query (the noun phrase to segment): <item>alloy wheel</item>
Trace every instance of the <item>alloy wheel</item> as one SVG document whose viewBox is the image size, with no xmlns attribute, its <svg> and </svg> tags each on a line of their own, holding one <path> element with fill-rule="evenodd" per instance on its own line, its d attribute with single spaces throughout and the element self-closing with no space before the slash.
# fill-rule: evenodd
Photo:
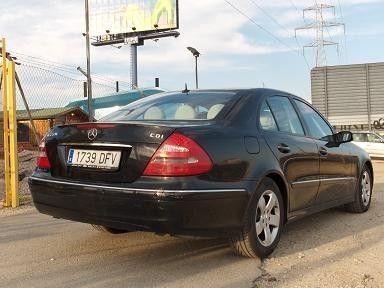
<svg viewBox="0 0 384 288">
<path fill-rule="evenodd" d="M 256 234 L 259 241 L 263 246 L 267 247 L 271 245 L 275 240 L 278 234 L 280 223 L 280 211 L 279 202 L 277 196 L 272 190 L 268 190 L 263 193 L 259 199 L 256 210 L 255 218 L 255 222 Z"/>
<path fill-rule="evenodd" d="M 361 194 L 363 205 L 367 207 L 370 202 L 371 194 L 371 181 L 369 173 L 366 171 L 364 171 L 364 172 L 361 179 Z"/>
</svg>

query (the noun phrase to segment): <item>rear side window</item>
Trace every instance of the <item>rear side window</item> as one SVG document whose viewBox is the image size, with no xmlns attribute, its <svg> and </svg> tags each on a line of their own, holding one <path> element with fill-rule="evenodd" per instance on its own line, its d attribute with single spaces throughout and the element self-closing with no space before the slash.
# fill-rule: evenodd
<svg viewBox="0 0 384 288">
<path fill-rule="evenodd" d="M 176 120 L 180 121 L 199 120 L 209 120 L 213 119 L 226 107 L 230 106 L 235 96 L 236 92 L 193 92 L 189 93 L 166 93 L 149 96 L 143 99 L 131 103 L 117 111 L 104 117 L 101 121 L 141 121 L 160 120 L 169 121 Z"/>
<path fill-rule="evenodd" d="M 278 129 L 275 121 L 271 111 L 269 107 L 265 101 L 261 104 L 260 115 L 259 121 L 260 125 L 263 130 L 272 131 L 278 131 Z"/>
<path fill-rule="evenodd" d="M 331 129 L 324 119 L 313 109 L 308 105 L 300 101 L 296 100 L 294 100 L 299 109 L 301 114 L 303 117 L 303 119 L 308 127 L 310 136 L 316 139 L 321 139 L 325 137 L 333 134 L 332 130 Z"/>
<path fill-rule="evenodd" d="M 295 110 L 290 101 L 287 97 L 273 96 L 268 99 L 268 103 L 274 116 L 274 119 L 276 119 L 276 123 L 278 127 L 279 131 L 294 134 L 300 135 L 304 135 L 304 131 L 298 116 Z"/>
</svg>

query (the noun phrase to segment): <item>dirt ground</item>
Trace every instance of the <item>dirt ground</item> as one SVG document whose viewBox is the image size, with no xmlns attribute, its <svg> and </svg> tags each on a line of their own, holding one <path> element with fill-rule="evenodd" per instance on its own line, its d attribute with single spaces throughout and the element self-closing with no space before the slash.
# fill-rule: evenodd
<svg viewBox="0 0 384 288">
<path fill-rule="evenodd" d="M 277 249 L 269 258 L 263 261 L 261 265 L 262 275 L 254 280 L 254 287 L 260 288 L 271 287 L 296 287 L 300 288 L 309 287 L 336 287 L 345 288 L 384 287 L 384 162 L 374 162 L 375 175 L 374 191 L 371 209 L 365 214 L 350 214 L 338 209 L 332 209 L 296 222 L 287 225 L 284 233 Z"/>
<path fill-rule="evenodd" d="M 94 266 L 102 271 L 105 266 L 103 254 L 125 255 L 123 260 L 115 269 L 122 269 L 129 264 L 130 269 L 115 273 L 117 282 L 109 282 L 110 287 L 123 287 L 115 284 L 126 278 L 133 277 L 135 273 L 145 274 L 146 268 L 153 279 L 137 280 L 136 285 L 124 287 L 145 287 L 149 280 L 160 285 L 150 287 L 204 287 L 203 283 L 207 283 L 206 287 L 250 287 L 257 288 L 280 287 L 328 287 L 343 288 L 384 287 L 384 162 L 375 161 L 374 165 L 375 171 L 375 183 L 371 209 L 365 214 L 350 214 L 338 209 L 332 209 L 309 217 L 287 225 L 276 251 L 264 261 L 252 261 L 231 255 L 231 251 L 225 243 L 221 243 L 215 252 L 215 258 L 211 257 L 211 241 L 183 240 L 167 236 L 163 238 L 152 234 L 134 233 L 123 236 L 110 237 L 104 236 L 100 238 L 85 225 L 51 218 L 38 214 L 31 205 L 25 205 L 16 210 L 0 209 L 0 251 L 28 255 L 28 245 L 32 245 L 35 252 L 32 256 L 25 256 L 26 262 L 30 258 L 31 264 L 39 267 L 53 277 L 75 277 L 79 272 L 76 264 L 85 255 L 89 258 L 84 266 L 87 271 Z M 9 265 L 2 265 L 0 260 L 0 268 L 5 266 L 4 283 L 10 283 L 11 275 L 20 275 L 16 278 L 21 280 L 25 277 L 32 279 L 40 279 L 39 285 L 46 283 L 36 271 L 27 276 L 22 273 L 27 267 L 15 258 Z M 189 256 L 177 256 L 183 265 L 172 266 L 163 261 L 164 253 L 170 257 L 178 250 L 180 245 L 188 247 L 182 251 L 182 255 L 195 255 L 195 247 L 208 252 L 199 254 L 199 259 Z M 150 243 L 160 243 L 165 240 L 168 247 L 153 251 L 153 245 L 146 248 L 142 246 L 135 259 L 131 259 L 132 249 L 137 249 L 135 242 L 144 244 L 142 236 Z M 53 254 L 64 260 L 57 275 L 51 270 L 60 268 L 48 264 L 44 266 L 45 260 L 40 257 Z M 30 222 L 26 227 L 24 221 L 44 221 L 44 227 L 54 227 L 36 232 L 34 227 L 41 227 Z M 172 277 L 181 276 L 170 285 L 165 272 L 169 268 L 173 270 Z M 73 270 L 65 274 L 69 267 L 65 268 L 66 262 L 71 263 Z M 136 271 L 134 267 L 138 260 L 143 265 Z M 79 251 L 70 249 L 71 245 L 79 247 Z M 61 247 L 60 253 L 51 249 Z M 104 287 L 100 286 L 79 285 L 86 287 Z M 120 260 L 117 256 L 110 264 Z M 187 274 L 190 281 L 184 281 Z M 23 241 L 19 236 L 24 232 Z M 204 268 L 207 264 L 211 271 Z M 11 230 L 6 230 L 7 223 Z M 16 241 L 7 242 L 8 238 Z M 160 270 L 158 263 L 163 263 Z M 56 229 L 56 224 L 62 225 Z M 8 259 L 4 254 L 2 259 Z"/>
<path fill-rule="evenodd" d="M 18 153 L 19 177 L 19 184 L 20 202 L 23 204 L 31 204 L 31 199 L 30 194 L 28 186 L 28 177 L 31 176 L 36 164 L 36 158 L 39 152 L 35 151 L 24 150 Z M 0 209 L 3 203 L 2 199 L 4 196 L 4 160 L 0 158 Z"/>
</svg>

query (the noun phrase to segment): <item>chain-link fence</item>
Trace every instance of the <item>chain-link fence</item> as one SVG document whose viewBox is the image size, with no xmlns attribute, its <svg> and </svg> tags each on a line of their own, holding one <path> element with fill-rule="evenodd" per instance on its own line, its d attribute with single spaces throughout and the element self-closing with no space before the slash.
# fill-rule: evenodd
<svg viewBox="0 0 384 288">
<path fill-rule="evenodd" d="M 19 79 L 22 90 L 16 87 L 16 96 L 18 131 L 17 137 L 18 141 L 19 185 L 19 192 L 21 203 L 27 203 L 31 201 L 27 180 L 32 173 L 35 166 L 36 157 L 38 154 L 38 146 L 36 138 L 41 139 L 50 128 L 57 124 L 69 123 L 86 121 L 88 117 L 87 112 L 67 104 L 77 100 L 85 100 L 84 83 L 86 80 L 80 74 L 75 67 L 39 60 L 38 58 L 22 55 L 17 55 L 17 59 L 16 72 Z M 115 81 L 94 75 L 92 85 L 92 94 L 94 98 L 110 95 L 116 92 L 116 86 Z M 1 133 L 0 142 L 0 203 L 4 195 L 4 184 L 3 133 Z M 0 96 L 0 108 L 1 112 L 0 125 L 0 131 L 3 131 L 3 100 Z M 130 84 L 125 82 L 119 82 L 120 90 L 129 90 Z M 31 125 L 25 102 L 29 108 L 35 125 L 35 130 Z M 25 97 L 26 102 L 23 99 L 23 93 Z M 37 136 L 33 131 L 37 131 Z"/>
</svg>

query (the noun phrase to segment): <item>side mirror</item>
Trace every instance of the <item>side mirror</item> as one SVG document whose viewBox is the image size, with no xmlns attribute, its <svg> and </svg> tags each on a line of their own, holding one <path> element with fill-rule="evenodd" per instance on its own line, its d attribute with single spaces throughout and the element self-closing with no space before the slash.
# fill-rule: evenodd
<svg viewBox="0 0 384 288">
<path fill-rule="evenodd" d="M 343 143 L 347 143 L 353 141 L 353 133 L 352 133 L 349 131 L 342 131 L 334 135 L 335 143 L 341 144 Z"/>
<path fill-rule="evenodd" d="M 329 147 L 337 147 L 341 145 L 339 144 L 347 143 L 353 141 L 353 134 L 349 131 L 342 131 L 340 132 L 335 134 L 328 137 L 329 142 L 328 142 L 326 146 Z"/>
</svg>

